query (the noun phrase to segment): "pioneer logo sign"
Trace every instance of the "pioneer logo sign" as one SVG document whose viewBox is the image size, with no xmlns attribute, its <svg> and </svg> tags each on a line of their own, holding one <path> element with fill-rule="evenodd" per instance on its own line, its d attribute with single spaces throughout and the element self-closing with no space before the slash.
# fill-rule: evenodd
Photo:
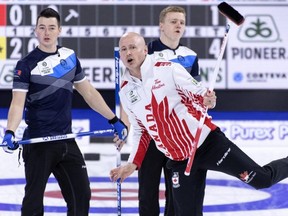
<svg viewBox="0 0 288 216">
<path fill-rule="evenodd" d="M 268 14 L 269 15 L 247 15 L 245 18 L 245 25 L 241 26 L 238 35 L 239 40 L 245 42 L 274 42 L 278 40 L 280 36 L 278 31 L 277 26 L 272 16 Z"/>
</svg>

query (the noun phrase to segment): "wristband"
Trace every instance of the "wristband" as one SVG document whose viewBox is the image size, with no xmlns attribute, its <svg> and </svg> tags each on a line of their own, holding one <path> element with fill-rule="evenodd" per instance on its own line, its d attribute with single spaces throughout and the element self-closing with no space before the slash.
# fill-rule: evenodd
<svg viewBox="0 0 288 216">
<path fill-rule="evenodd" d="M 14 137 L 15 137 L 15 133 L 11 130 L 7 130 L 6 129 L 5 134 L 10 134 Z"/>
<path fill-rule="evenodd" d="M 119 120 L 117 116 L 116 116 L 110 120 L 108 120 L 109 125 L 110 124 L 114 124 Z"/>
</svg>

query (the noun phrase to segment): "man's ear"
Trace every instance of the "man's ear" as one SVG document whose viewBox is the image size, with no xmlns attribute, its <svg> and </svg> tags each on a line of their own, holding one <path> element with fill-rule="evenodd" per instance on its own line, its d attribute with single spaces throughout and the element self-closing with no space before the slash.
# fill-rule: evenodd
<svg viewBox="0 0 288 216">
<path fill-rule="evenodd" d="M 58 36 L 60 35 L 62 31 L 62 27 L 59 27 L 59 31 Z"/>
<path fill-rule="evenodd" d="M 148 52 L 148 48 L 146 44 L 144 50 L 145 54 L 149 53 Z"/>
<path fill-rule="evenodd" d="M 163 23 L 160 22 L 159 25 L 159 27 L 160 33 L 163 29 Z"/>
</svg>

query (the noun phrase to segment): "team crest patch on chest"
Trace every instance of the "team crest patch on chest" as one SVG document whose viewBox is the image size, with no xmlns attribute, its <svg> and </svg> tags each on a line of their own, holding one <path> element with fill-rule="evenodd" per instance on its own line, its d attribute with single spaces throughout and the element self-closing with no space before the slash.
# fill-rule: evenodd
<svg viewBox="0 0 288 216">
<path fill-rule="evenodd" d="M 37 65 L 40 72 L 41 76 L 45 76 L 53 73 L 53 69 L 51 63 L 48 61 L 41 61 L 40 63 L 39 61 Z"/>
<path fill-rule="evenodd" d="M 61 59 L 60 61 L 60 65 L 65 69 L 70 69 L 70 67 L 65 59 Z"/>
<path fill-rule="evenodd" d="M 185 62 L 185 58 L 181 55 L 178 55 L 177 58 L 179 61 L 180 62 Z"/>
<path fill-rule="evenodd" d="M 128 99 L 129 100 L 131 104 L 135 104 L 137 102 L 141 100 L 141 98 L 137 91 L 136 90 L 132 90 L 126 93 L 127 100 Z"/>
</svg>

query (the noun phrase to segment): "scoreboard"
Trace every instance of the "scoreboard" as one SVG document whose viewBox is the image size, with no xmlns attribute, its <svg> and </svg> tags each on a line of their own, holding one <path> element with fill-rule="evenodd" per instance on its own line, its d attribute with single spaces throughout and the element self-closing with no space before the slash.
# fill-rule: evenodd
<svg viewBox="0 0 288 216">
<path fill-rule="evenodd" d="M 149 4 L 137 1 L 144 4 L 129 4 L 129 1 L 110 1 L 105 1 L 89 1 L 84 4 L 69 4 L 70 1 L 51 1 L 51 4 L 39 4 L 34 1 L 26 1 L 26 4 L 4 4 L 0 2 L 0 89 L 6 89 L 11 88 L 13 72 L 16 62 L 37 46 L 38 42 L 34 34 L 37 16 L 43 8 L 52 7 L 60 13 L 62 30 L 59 40 L 59 45 L 74 49 L 88 78 L 97 89 L 114 89 L 114 47 L 118 45 L 119 38 L 123 33 L 131 31 L 137 32 L 145 37 L 146 43 L 159 36 L 159 13 L 167 5 L 159 4 Z M 222 61 L 216 85 L 218 89 L 243 88 L 287 88 L 288 79 L 287 50 L 288 31 L 280 32 L 282 21 L 287 19 L 287 5 L 242 5 L 233 5 L 239 12 L 246 16 L 247 27 L 238 27 L 232 23 L 226 51 Z M 204 1 L 195 0 L 194 3 L 180 5 L 186 9 L 186 33 L 180 42 L 197 52 L 202 80 L 207 83 L 212 75 L 215 64 L 220 51 L 221 42 L 224 36 L 227 22 L 226 18 L 220 14 L 216 3 L 203 3 Z M 272 26 L 263 26 L 273 32 L 274 41 L 267 45 L 268 41 L 266 36 L 266 44 L 252 37 L 248 38 L 247 34 L 249 27 L 251 32 L 255 31 L 256 36 L 261 29 L 252 28 L 251 24 L 258 20 L 267 23 Z M 255 64 L 259 65 L 263 61 L 267 64 L 277 62 L 279 68 L 268 67 L 270 70 L 255 70 Z M 271 73 L 276 73 L 281 78 L 276 86 L 268 84 L 273 81 Z M 253 76 L 259 78 L 261 74 L 266 76 L 265 85 L 261 82 L 253 80 Z M 257 51 L 262 55 L 259 63 L 257 57 Z M 244 68 L 245 60 L 250 68 Z M 282 20 L 278 20 L 277 16 L 283 16 Z M 168 2 L 174 4 L 180 1 Z M 274 52 L 283 54 L 277 56 Z M 282 10 L 283 14 L 278 15 Z"/>
<path fill-rule="evenodd" d="M 147 42 L 151 41 L 159 36 L 159 13 L 166 6 L 160 5 L 59 5 L 0 5 L 2 11 L 6 11 L 6 17 L 2 16 L 2 28 L 0 36 L 5 43 L 1 43 L 2 53 L 6 52 L 1 60 L 17 60 L 23 57 L 29 52 L 34 49 L 38 42 L 34 35 L 34 29 L 38 13 L 44 8 L 50 6 L 59 12 L 61 16 L 62 31 L 59 40 L 59 44 L 74 49 L 81 61 L 83 67 L 87 75 L 97 88 L 113 88 L 113 61 L 113 51 L 115 46 L 117 46 L 119 37 L 124 33 L 128 31 L 134 31 L 139 33 L 144 36 Z M 220 49 L 221 38 L 224 34 L 226 21 L 224 17 L 220 15 L 217 9 L 217 5 L 210 5 L 208 6 L 198 5 L 182 6 L 186 9 L 187 15 L 187 28 L 182 43 L 188 46 L 198 52 L 199 58 L 208 59 L 216 59 Z M 8 67 L 10 71 L 12 67 Z"/>
<path fill-rule="evenodd" d="M 118 39 L 122 34 L 128 31 L 134 31 L 140 33 L 149 41 L 151 38 L 155 38 L 159 36 L 158 19 L 159 13 L 163 6 L 123 5 L 116 6 L 110 5 L 42 5 L 0 5 L 2 11 L 6 10 L 7 19 L 2 21 L 3 25 L 6 22 L 5 30 L 2 26 L 1 37 L 5 36 L 7 40 L 7 52 L 6 57 L 9 59 L 18 59 L 22 57 L 32 50 L 38 42 L 34 35 L 34 30 L 38 13 L 45 7 L 52 7 L 60 13 L 62 20 L 62 31 L 59 43 L 65 46 L 68 46 L 75 50 L 80 58 L 111 58 L 111 51 L 115 45 L 117 45 Z M 196 49 L 203 50 L 207 49 L 213 44 L 213 40 L 217 40 L 222 36 L 225 29 L 225 18 L 218 13 L 217 6 L 186 6 L 187 14 L 187 30 L 184 41 L 188 46 L 193 43 Z M 210 52 L 200 52 L 201 57 L 214 57 L 218 54 L 215 50 Z"/>
</svg>

